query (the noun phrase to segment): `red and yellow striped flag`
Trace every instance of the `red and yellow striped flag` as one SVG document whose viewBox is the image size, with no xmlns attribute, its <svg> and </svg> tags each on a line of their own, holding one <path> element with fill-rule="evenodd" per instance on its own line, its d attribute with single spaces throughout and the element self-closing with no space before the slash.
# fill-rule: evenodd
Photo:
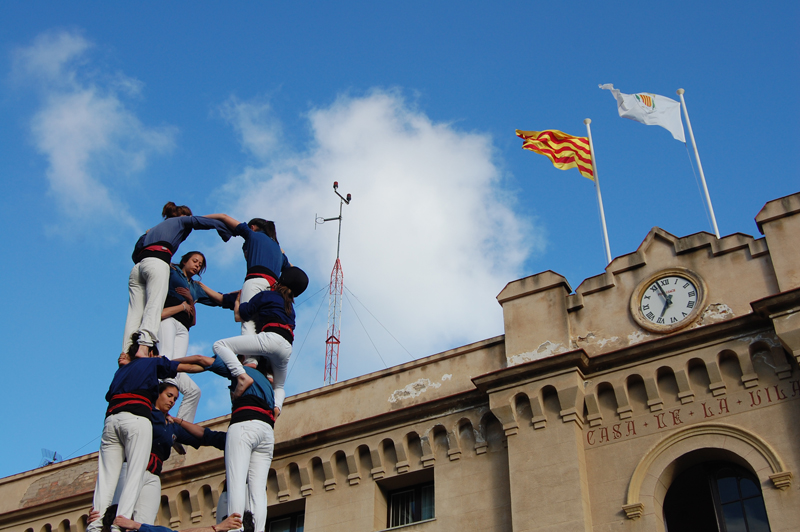
<svg viewBox="0 0 800 532">
<path fill-rule="evenodd" d="M 588 138 L 569 135 L 557 130 L 533 131 L 526 131 L 516 130 L 516 135 L 524 140 L 522 148 L 544 155 L 550 159 L 556 167 L 562 170 L 577 168 L 582 175 L 590 180 L 594 180 L 590 148 Z"/>
</svg>

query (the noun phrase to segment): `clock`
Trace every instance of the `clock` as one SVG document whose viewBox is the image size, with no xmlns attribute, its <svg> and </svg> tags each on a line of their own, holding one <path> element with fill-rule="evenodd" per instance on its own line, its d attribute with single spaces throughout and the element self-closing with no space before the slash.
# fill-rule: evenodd
<svg viewBox="0 0 800 532">
<path fill-rule="evenodd" d="M 694 322 L 703 310 L 706 292 L 705 285 L 701 278 L 689 270 L 680 267 L 661 271 L 640 283 L 632 294 L 630 308 L 633 318 L 641 327 L 652 332 L 669 333 L 685 327 Z"/>
</svg>

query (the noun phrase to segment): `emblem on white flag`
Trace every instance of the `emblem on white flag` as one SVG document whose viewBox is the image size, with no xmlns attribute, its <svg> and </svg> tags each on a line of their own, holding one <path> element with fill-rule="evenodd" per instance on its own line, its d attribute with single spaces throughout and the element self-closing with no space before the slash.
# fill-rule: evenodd
<svg viewBox="0 0 800 532">
<path fill-rule="evenodd" d="M 612 84 L 598 85 L 602 89 L 610 90 L 618 103 L 618 111 L 620 116 L 648 125 L 658 125 L 668 130 L 677 141 L 686 142 L 681 117 L 680 103 L 667 97 L 649 93 L 625 94 L 614 88 Z"/>
</svg>

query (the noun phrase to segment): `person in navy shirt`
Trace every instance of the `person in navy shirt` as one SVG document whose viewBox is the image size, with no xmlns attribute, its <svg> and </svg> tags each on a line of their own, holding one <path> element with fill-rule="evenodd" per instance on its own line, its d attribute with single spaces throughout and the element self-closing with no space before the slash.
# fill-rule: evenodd
<svg viewBox="0 0 800 532">
<path fill-rule="evenodd" d="M 127 352 L 130 345 L 132 333 L 138 332 L 138 341 L 140 348 L 136 353 L 136 357 L 147 357 L 147 347 L 155 345 L 158 341 L 158 333 L 163 308 L 169 285 L 169 266 L 172 255 L 177 252 L 178 246 L 186 239 L 193 229 L 203 230 L 216 229 L 223 241 L 228 241 L 232 235 L 225 224 L 218 220 L 210 217 L 195 217 L 187 206 L 178 206 L 169 201 L 162 210 L 164 221 L 147 231 L 136 244 L 132 257 L 134 264 L 129 277 L 129 302 L 124 334 L 122 352 Z"/>
<path fill-rule="evenodd" d="M 174 405 L 179 395 L 177 387 L 167 381 L 159 385 L 159 394 L 151 413 L 153 437 L 150 456 L 144 476 L 143 485 L 135 506 L 132 519 L 150 525 L 154 524 L 161 501 L 161 482 L 160 477 L 164 461 L 169 459 L 174 442 L 189 445 L 197 449 L 202 446 L 212 446 L 223 451 L 225 447 L 226 433 L 208 429 L 179 418 L 169 417 L 169 411 Z"/>
<path fill-rule="evenodd" d="M 225 223 L 234 235 L 241 236 L 244 240 L 243 251 L 247 264 L 247 271 L 244 283 L 241 290 L 241 302 L 247 302 L 257 293 L 270 290 L 285 269 L 291 266 L 278 241 L 274 222 L 259 218 L 254 218 L 246 224 L 239 222 L 228 215 L 220 214 L 211 216 Z M 249 320 L 242 321 L 242 334 L 257 334 L 255 323 Z"/>
<path fill-rule="evenodd" d="M 251 385 L 238 397 L 232 400 L 232 411 L 226 441 L 225 452 L 226 477 L 228 496 L 228 515 L 243 515 L 246 507 L 252 511 L 256 531 L 263 531 L 266 523 L 267 508 L 266 484 L 274 447 L 274 397 L 272 385 L 269 380 L 271 368 L 268 358 L 244 358 L 243 369 L 252 381 Z M 232 391 L 236 388 L 237 380 L 230 372 L 220 357 L 215 357 L 208 370 L 230 380 L 230 387 Z"/>
<path fill-rule="evenodd" d="M 134 338 L 128 352 L 120 354 L 118 361 L 119 368 L 116 372 L 105 398 L 108 402 L 98 458 L 98 472 L 92 505 L 102 516 L 111 504 L 119 480 L 123 462 L 127 460 L 128 472 L 120 492 L 117 515 L 131 516 L 140 492 L 151 449 L 153 432 L 151 419 L 153 406 L 158 396 L 159 379 L 174 378 L 178 372 L 197 372 L 203 369 L 196 364 L 200 357 L 188 357 L 179 362 L 159 357 L 156 347 L 148 347 L 148 359 L 134 356 L 141 349 Z M 89 524 L 88 532 L 98 532 L 102 525 L 100 519 Z"/>
<path fill-rule="evenodd" d="M 198 251 L 190 251 L 183 256 L 178 264 L 171 264 L 169 288 L 161 315 L 162 319 L 159 335 L 159 352 L 170 360 L 180 359 L 186 356 L 189 343 L 189 329 L 196 324 L 195 304 L 199 303 L 209 306 L 226 306 L 224 296 L 193 279 L 205 271 L 207 262 L 204 254 Z M 174 381 L 183 397 L 178 414 L 179 418 L 193 423 L 202 391 L 187 374 L 179 374 Z M 227 308 L 233 308 L 232 303 L 228 303 Z"/>
<path fill-rule="evenodd" d="M 258 332 L 255 336 L 246 335 L 218 340 L 213 347 L 214 353 L 225 363 L 230 372 L 238 380 L 233 397 L 238 397 L 252 382 L 235 355 L 239 354 L 249 357 L 265 357 L 269 359 L 273 367 L 275 398 L 275 416 L 279 415 L 285 396 L 284 388 L 294 335 L 295 323 L 295 315 L 293 305 L 294 298 L 304 292 L 308 284 L 308 277 L 299 267 L 288 267 L 271 291 L 258 292 L 248 303 L 237 300 L 234 306 L 236 321 L 252 320 L 256 323 Z"/>
</svg>

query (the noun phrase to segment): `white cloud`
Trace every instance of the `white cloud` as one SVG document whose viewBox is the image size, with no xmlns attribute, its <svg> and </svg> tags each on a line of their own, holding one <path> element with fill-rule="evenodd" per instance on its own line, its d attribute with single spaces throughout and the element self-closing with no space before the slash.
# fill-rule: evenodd
<svg viewBox="0 0 800 532">
<path fill-rule="evenodd" d="M 49 192 L 65 215 L 72 220 L 88 219 L 99 214 L 116 219 L 131 226 L 136 225 L 120 195 L 110 192 L 111 186 L 118 187 L 122 182 L 118 176 L 127 177 L 142 170 L 153 155 L 172 149 L 175 129 L 167 127 L 156 128 L 145 126 L 123 101 L 122 96 L 136 96 L 141 91 L 142 83 L 118 73 L 106 75 L 92 67 L 87 54 L 93 45 L 76 32 L 47 32 L 37 37 L 31 46 L 14 50 L 12 78 L 33 87 L 39 99 L 38 109 L 30 122 L 30 133 L 37 149 L 48 161 L 46 176 L 50 184 Z"/>
<path fill-rule="evenodd" d="M 345 293 L 339 380 L 383 368 L 371 345 L 373 341 L 389 366 L 408 361 L 409 357 L 383 329 L 384 325 L 416 358 L 502 333 L 502 311 L 494 298 L 507 282 L 518 277 L 524 260 L 543 247 L 543 237 L 532 221 L 516 213 L 503 185 L 490 136 L 460 131 L 451 125 L 433 122 L 394 92 L 376 91 L 364 97 L 340 97 L 331 107 L 312 110 L 308 115 L 312 144 L 304 153 L 281 144 L 278 125 L 263 104 L 235 104 L 236 112 L 226 115 L 241 137 L 242 146 L 262 162 L 246 169 L 224 187 L 231 215 L 245 220 L 256 215 L 276 220 L 279 238 L 290 260 L 308 272 L 312 283 L 300 301 L 328 283 L 336 252 L 336 221 L 314 228 L 314 216 L 337 217 L 339 203 L 330 186 L 338 180 L 341 194 L 353 193 L 353 202 L 343 208 L 341 253 L 345 286 L 358 300 Z M 289 391 L 320 386 L 322 378 L 323 343 L 327 303 L 323 303 L 302 358 L 290 379 L 301 379 Z M 295 345 L 295 356 L 321 302 L 316 298 L 298 310 L 298 338 Z M 358 321 L 364 322 L 371 339 L 364 334 Z"/>
</svg>

